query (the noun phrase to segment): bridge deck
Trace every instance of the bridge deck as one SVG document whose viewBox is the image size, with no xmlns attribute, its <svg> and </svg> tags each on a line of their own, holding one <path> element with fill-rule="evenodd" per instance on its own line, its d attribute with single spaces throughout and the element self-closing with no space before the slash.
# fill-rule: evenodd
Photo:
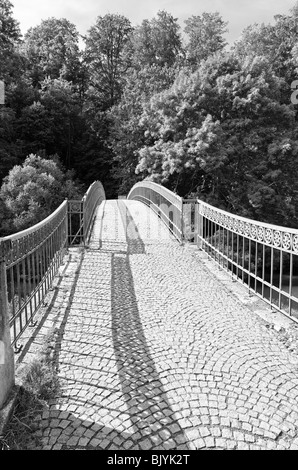
<svg viewBox="0 0 298 470">
<path fill-rule="evenodd" d="M 51 401 L 51 406 L 39 417 L 37 434 L 42 438 L 42 448 L 67 449 L 83 448 L 114 449 L 298 449 L 298 385 L 297 362 L 272 330 L 268 330 L 260 318 L 247 307 L 202 264 L 191 247 L 179 245 L 151 211 L 140 203 L 131 201 L 107 201 L 100 207 L 94 224 L 90 248 L 83 253 L 72 253 L 69 264 L 61 275 L 45 320 L 36 335 L 35 345 L 46 330 L 53 326 L 58 329 L 55 353 L 62 387 L 60 396 Z"/>
</svg>

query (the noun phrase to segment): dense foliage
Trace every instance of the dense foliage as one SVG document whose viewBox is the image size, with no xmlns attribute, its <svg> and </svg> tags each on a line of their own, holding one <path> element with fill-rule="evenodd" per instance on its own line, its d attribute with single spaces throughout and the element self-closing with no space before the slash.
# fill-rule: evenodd
<svg viewBox="0 0 298 470">
<path fill-rule="evenodd" d="M 0 78 L 6 86 L 5 105 L 0 105 L 0 235 L 15 231 L 36 222 L 52 210 L 68 195 L 80 194 L 96 179 L 102 180 L 108 198 L 127 193 L 136 181 L 146 178 L 162 183 L 182 196 L 195 195 L 227 210 L 264 221 L 298 227 L 298 158 L 297 105 L 291 104 L 291 84 L 298 76 L 298 5 L 286 15 L 277 15 L 272 24 L 255 24 L 245 29 L 237 42 L 228 49 L 225 37 L 228 25 L 218 13 L 205 13 L 187 18 L 183 32 L 177 19 L 165 10 L 135 26 L 124 15 L 112 14 L 98 17 L 84 38 L 84 48 L 80 49 L 80 36 L 76 27 L 66 19 L 49 18 L 32 28 L 22 37 L 9 0 L 0 0 Z"/>
<path fill-rule="evenodd" d="M 22 165 L 17 165 L 12 168 L 7 176 L 4 178 L 0 193 L 0 197 L 4 203 L 4 209 L 10 216 L 10 222 L 14 231 L 19 231 L 29 227 L 45 218 L 53 212 L 66 198 L 71 199 L 78 199 L 82 197 L 82 190 L 79 184 L 76 184 L 70 171 L 65 173 L 56 155 L 48 159 L 44 159 L 38 156 L 32 154 L 27 157 Z M 10 230 L 5 220 L 2 223 L 3 229 Z"/>
</svg>

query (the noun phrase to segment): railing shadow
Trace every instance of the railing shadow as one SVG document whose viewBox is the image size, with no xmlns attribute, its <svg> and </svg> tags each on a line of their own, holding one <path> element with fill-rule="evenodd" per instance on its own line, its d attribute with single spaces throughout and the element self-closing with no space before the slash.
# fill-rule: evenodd
<svg viewBox="0 0 298 470">
<path fill-rule="evenodd" d="M 153 447 L 157 448 L 160 440 L 158 433 L 166 429 L 170 430 L 174 426 L 179 436 L 183 435 L 183 431 L 176 419 L 159 376 L 145 336 L 139 311 L 134 286 L 134 282 L 129 260 L 130 256 L 136 254 L 145 254 L 145 245 L 139 236 L 139 232 L 127 207 L 124 203 L 120 201 L 119 208 L 123 220 L 126 224 L 126 233 L 128 249 L 126 254 L 112 253 L 112 290 L 111 294 L 113 342 L 119 376 L 123 395 L 126 399 L 128 411 L 133 427 L 133 433 L 139 432 L 143 435 L 147 435 L 151 442 Z M 177 444 L 174 439 L 171 448 L 175 448 Z"/>
<path fill-rule="evenodd" d="M 146 250 L 145 249 L 145 245 L 140 235 L 139 231 L 132 215 L 127 206 L 123 201 L 119 200 L 118 203 L 118 208 L 122 219 L 123 227 L 124 225 L 127 247 L 127 255 L 140 254 L 145 254 Z"/>
</svg>

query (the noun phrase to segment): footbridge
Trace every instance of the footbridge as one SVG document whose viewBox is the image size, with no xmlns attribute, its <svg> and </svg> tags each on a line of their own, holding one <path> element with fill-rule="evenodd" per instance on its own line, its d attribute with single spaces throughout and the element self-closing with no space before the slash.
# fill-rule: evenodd
<svg viewBox="0 0 298 470">
<path fill-rule="evenodd" d="M 30 363 L 51 332 L 53 366 L 61 388 L 37 418 L 32 433 L 32 449 L 186 450 L 197 449 L 281 449 L 298 449 L 298 355 L 289 338 L 297 337 L 298 302 L 297 281 L 298 231 L 251 220 L 220 210 L 198 199 L 184 199 L 158 184 L 143 180 L 134 186 L 125 199 L 106 200 L 103 185 L 95 181 L 81 200 L 64 202 L 52 215 L 34 227 L 0 240 L 0 408 L 4 408 L 15 385 L 19 368 Z"/>
</svg>

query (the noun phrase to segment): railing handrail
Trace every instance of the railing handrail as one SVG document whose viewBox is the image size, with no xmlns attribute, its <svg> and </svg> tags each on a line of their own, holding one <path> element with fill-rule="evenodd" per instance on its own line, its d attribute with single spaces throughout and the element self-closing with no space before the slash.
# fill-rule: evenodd
<svg viewBox="0 0 298 470">
<path fill-rule="evenodd" d="M 157 183 L 150 181 L 144 180 L 144 181 L 136 183 L 131 189 L 127 197 L 129 199 L 131 194 L 136 188 L 141 187 L 146 187 L 150 189 L 154 189 L 155 190 L 164 196 L 170 198 L 167 200 L 178 203 L 182 205 L 183 198 L 182 198 L 178 195 L 172 191 L 165 187 Z"/>
<path fill-rule="evenodd" d="M 28 228 L 19 232 L 14 233 L 10 235 L 3 237 L 0 238 L 0 243 L 2 242 L 13 241 L 18 240 L 27 236 L 39 230 L 45 226 L 54 219 L 57 214 L 66 206 L 68 201 L 66 199 L 57 209 L 44 219 L 31 227 Z"/>
<path fill-rule="evenodd" d="M 88 189 L 81 200 L 68 200 L 69 212 L 69 228 L 70 226 L 69 241 L 69 245 L 77 244 L 78 241 L 86 246 L 88 242 L 96 208 L 106 197 L 104 187 L 100 181 L 95 181 Z M 72 215 L 76 220 L 77 227 L 74 234 L 72 228 L 73 226 Z"/>
<path fill-rule="evenodd" d="M 95 181 L 89 188 L 83 198 L 83 209 L 84 215 L 83 219 L 84 219 L 83 223 L 84 229 L 84 244 L 86 245 L 88 238 L 90 234 L 90 230 L 92 226 L 92 222 L 94 215 L 95 209 L 97 206 L 100 199 L 105 199 L 105 193 L 103 185 L 100 181 Z M 97 197 L 93 199 L 93 194 L 97 189 Z M 88 206 L 91 202 L 91 210 L 89 214 L 89 208 Z"/>
<path fill-rule="evenodd" d="M 89 187 L 84 196 L 84 197 L 88 197 L 88 196 L 93 190 L 95 186 L 99 186 L 101 188 L 99 189 L 104 189 L 102 183 L 99 181 L 94 181 Z"/>
<path fill-rule="evenodd" d="M 298 235 L 298 229 L 266 223 L 238 215 L 218 208 L 206 202 L 199 199 L 197 199 L 197 201 L 201 206 L 203 205 L 214 211 L 221 214 L 225 216 L 231 217 L 238 220 L 242 221 L 245 223 L 261 226 L 268 229 L 284 232 L 287 231 L 291 232 L 293 234 Z"/>
</svg>

